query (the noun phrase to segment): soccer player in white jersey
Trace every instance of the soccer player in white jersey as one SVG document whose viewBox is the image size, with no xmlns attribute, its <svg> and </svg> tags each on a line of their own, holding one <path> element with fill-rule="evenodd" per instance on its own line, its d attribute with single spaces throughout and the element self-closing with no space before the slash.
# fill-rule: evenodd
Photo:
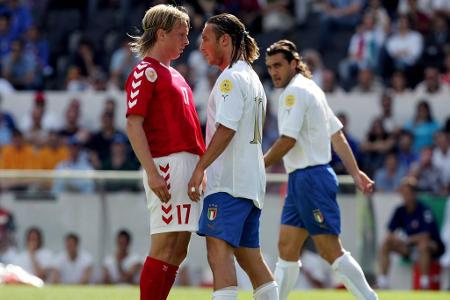
<svg viewBox="0 0 450 300">
<path fill-rule="evenodd" d="M 372 192 L 374 182 L 364 173 L 360 171 L 342 131 L 342 125 L 333 113 L 327 103 L 324 92 L 311 80 L 311 74 L 301 59 L 294 44 L 287 40 L 280 40 L 269 47 L 266 52 L 266 65 L 275 87 L 284 89 L 279 99 L 278 122 L 280 136 L 264 156 L 266 168 L 283 158 L 286 170 L 289 174 L 288 185 L 288 193 L 282 212 L 279 242 L 279 258 L 276 266 L 275 277 L 280 288 L 280 299 L 285 299 L 297 280 L 301 263 L 299 259 L 300 251 L 307 237 L 311 236 L 321 256 L 329 262 L 348 290 L 359 300 L 371 300 L 378 299 L 374 291 L 370 288 L 358 263 L 343 247 L 339 238 L 340 230 L 340 213 L 336 198 L 338 183 L 335 173 L 328 164 L 331 159 L 331 144 L 353 178 L 357 187 L 365 193 Z"/>
<path fill-rule="evenodd" d="M 248 33 L 239 19 L 229 14 L 221 14 L 210 18 L 203 29 L 200 49 L 210 65 L 217 65 L 222 71 L 214 86 L 208 101 L 206 139 L 208 147 L 205 153 L 198 162 L 188 185 L 188 194 L 194 202 L 200 200 L 200 186 L 206 169 L 207 181 L 203 209 L 199 223 L 199 234 L 206 236 L 208 260 L 213 273 L 214 283 L 213 300 L 236 299 L 238 294 L 234 255 L 240 265 L 249 276 L 253 286 L 255 299 L 266 300 L 278 299 L 277 285 L 261 254 L 259 243 L 259 222 L 265 189 L 265 171 L 261 146 L 261 138 L 266 98 L 262 84 L 250 64 L 260 55 L 255 41 Z"/>
</svg>

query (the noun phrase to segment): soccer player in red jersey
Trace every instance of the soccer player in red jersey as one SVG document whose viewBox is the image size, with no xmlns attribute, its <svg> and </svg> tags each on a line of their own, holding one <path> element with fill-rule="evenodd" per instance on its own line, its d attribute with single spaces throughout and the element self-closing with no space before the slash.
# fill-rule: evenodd
<svg viewBox="0 0 450 300">
<path fill-rule="evenodd" d="M 127 104 L 127 132 L 134 151 L 144 170 L 144 183 L 150 215 L 151 248 L 142 270 L 140 281 L 141 300 L 159 300 L 166 299 L 174 282 L 178 268 L 186 256 L 191 233 L 197 231 L 200 208 L 200 204 L 189 199 L 186 189 L 190 176 L 205 148 L 191 89 L 180 73 L 170 66 L 171 62 L 179 57 L 188 44 L 189 18 L 184 8 L 161 4 L 148 9 L 142 21 L 143 34 L 130 43 L 132 51 L 138 54 L 143 59 L 130 74 L 126 83 Z"/>
</svg>

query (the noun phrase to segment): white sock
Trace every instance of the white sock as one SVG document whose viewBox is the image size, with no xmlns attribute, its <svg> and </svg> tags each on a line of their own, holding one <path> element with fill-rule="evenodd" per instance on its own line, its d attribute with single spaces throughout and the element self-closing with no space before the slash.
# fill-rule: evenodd
<svg viewBox="0 0 450 300">
<path fill-rule="evenodd" d="M 389 288 L 389 280 L 387 276 L 385 275 L 379 275 L 377 279 L 377 284 L 380 289 L 385 289 Z"/>
<path fill-rule="evenodd" d="M 421 289 L 428 289 L 430 284 L 430 280 L 428 275 L 421 275 L 419 281 L 420 281 L 420 285 Z"/>
<path fill-rule="evenodd" d="M 237 287 L 233 286 L 231 286 L 218 290 L 214 291 L 212 296 L 212 300 L 236 300 L 237 298 L 238 292 Z"/>
<path fill-rule="evenodd" d="M 371 289 L 366 280 L 363 272 L 361 268 L 355 259 L 351 256 L 349 252 L 345 252 L 345 253 L 334 261 L 332 265 L 333 270 L 337 273 L 340 278 L 347 289 L 359 300 L 378 300 L 378 297 L 375 292 Z"/>
<path fill-rule="evenodd" d="M 279 299 L 278 294 L 278 286 L 276 282 L 275 281 L 271 281 L 260 286 L 255 289 L 253 295 L 255 300 L 277 300 Z"/>
<path fill-rule="evenodd" d="M 286 300 L 290 292 L 293 288 L 298 279 L 299 273 L 299 268 L 302 266 L 300 261 L 291 262 L 293 261 L 286 261 L 278 257 L 278 263 L 277 261 L 274 276 L 279 288 L 279 300 Z"/>
</svg>

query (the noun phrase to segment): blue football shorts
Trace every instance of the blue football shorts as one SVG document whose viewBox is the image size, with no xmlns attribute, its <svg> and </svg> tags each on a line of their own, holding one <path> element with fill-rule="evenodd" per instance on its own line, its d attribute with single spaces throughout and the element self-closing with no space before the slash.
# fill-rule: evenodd
<svg viewBox="0 0 450 300">
<path fill-rule="evenodd" d="M 254 205 L 252 200 L 241 198 L 236 198 L 227 193 L 220 192 L 209 195 L 204 199 L 202 212 L 200 217 L 198 234 L 202 236 L 213 237 L 226 241 L 234 248 L 244 247 L 251 248 L 259 248 L 259 223 L 261 210 Z"/>
<path fill-rule="evenodd" d="M 341 230 L 339 205 L 337 203 L 336 196 L 338 189 L 338 181 L 336 175 L 333 170 L 329 165 L 318 165 L 293 171 L 289 174 L 288 183 L 288 192 L 282 212 L 281 220 L 281 224 L 293 226 L 306 229 L 310 235 L 328 234 L 339 235 Z"/>
</svg>

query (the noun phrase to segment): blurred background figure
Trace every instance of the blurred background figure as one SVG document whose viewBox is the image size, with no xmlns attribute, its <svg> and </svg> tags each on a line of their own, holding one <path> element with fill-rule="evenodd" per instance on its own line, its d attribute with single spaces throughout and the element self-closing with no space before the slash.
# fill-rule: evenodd
<svg viewBox="0 0 450 300">
<path fill-rule="evenodd" d="M 0 207 L 0 262 L 6 265 L 12 263 L 17 255 L 17 250 L 15 246 L 14 235 L 16 227 L 14 219 L 12 212 L 11 212 L 4 208 Z"/>
<path fill-rule="evenodd" d="M 68 233 L 64 239 L 64 250 L 57 255 L 53 263 L 52 272 L 50 282 L 57 284 L 89 284 L 92 278 L 93 264 L 92 255 L 81 249 L 79 236 L 74 233 Z"/>
<path fill-rule="evenodd" d="M 103 264 L 103 283 L 106 284 L 118 283 L 133 284 L 137 284 L 139 281 L 139 277 L 143 262 L 143 258 L 134 253 L 129 252 L 132 240 L 131 234 L 126 229 L 122 229 L 117 233 L 116 240 L 116 250 L 114 254 L 111 254 L 106 257 Z"/>
<path fill-rule="evenodd" d="M 48 278 L 53 261 L 54 258 L 51 251 L 45 248 L 44 247 L 44 241 L 41 229 L 37 227 L 32 227 L 27 229 L 25 237 L 25 250 L 19 253 L 15 259 L 14 258 L 13 264 L 22 267 L 26 271 L 40 278 L 45 281 L 49 279 Z"/>
</svg>

